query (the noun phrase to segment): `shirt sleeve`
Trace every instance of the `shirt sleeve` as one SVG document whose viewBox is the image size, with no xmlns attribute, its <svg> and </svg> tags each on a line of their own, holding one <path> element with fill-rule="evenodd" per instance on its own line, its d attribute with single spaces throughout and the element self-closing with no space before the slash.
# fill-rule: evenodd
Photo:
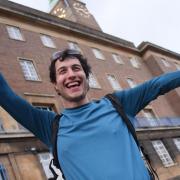
<svg viewBox="0 0 180 180">
<path fill-rule="evenodd" d="M 13 118 L 30 131 L 38 138 L 49 147 L 51 146 L 51 122 L 54 118 L 56 113 L 37 109 L 37 108 L 34 107 L 29 103 L 15 93 L 9 86 L 3 77 L 1 73 L 0 74 L 0 106 L 8 112 Z"/>
<path fill-rule="evenodd" d="M 118 97 L 122 104 L 125 112 L 131 116 L 134 116 L 141 110 L 149 103 L 153 100 L 154 100 L 159 96 L 164 94 L 176 88 L 180 87 L 180 71 L 174 71 L 176 72 L 167 73 L 152 79 L 142 84 L 130 89 L 124 91 L 116 92 L 115 93 L 116 96 Z"/>
</svg>

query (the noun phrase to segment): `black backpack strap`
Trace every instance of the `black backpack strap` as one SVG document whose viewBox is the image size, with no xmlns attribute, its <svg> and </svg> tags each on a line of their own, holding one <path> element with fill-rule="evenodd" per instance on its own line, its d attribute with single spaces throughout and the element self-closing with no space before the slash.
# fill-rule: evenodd
<svg viewBox="0 0 180 180">
<path fill-rule="evenodd" d="M 58 169 L 61 171 L 63 179 L 65 180 L 65 177 L 62 170 L 58 159 L 57 146 L 57 137 L 59 126 L 60 119 L 62 116 L 62 114 L 57 114 L 52 122 L 51 126 L 51 130 L 52 138 L 51 140 L 53 149 L 53 158 L 50 163 L 49 165 L 49 169 L 50 169 L 54 177 L 55 178 L 51 178 L 51 179 L 56 180 L 58 176 L 54 169 L 53 170 L 52 164 Z"/>
<path fill-rule="evenodd" d="M 140 147 L 139 144 L 136 133 L 135 129 L 131 122 L 124 112 L 123 107 L 121 103 L 114 94 L 107 94 L 105 97 L 109 99 L 114 107 L 122 118 L 122 119 L 127 126 L 128 129 L 131 133 L 138 147 Z"/>
<path fill-rule="evenodd" d="M 107 94 L 105 97 L 109 99 L 114 107 L 122 118 L 122 119 L 126 125 L 128 129 L 131 133 L 138 147 L 142 152 L 144 154 L 145 158 L 147 161 L 148 167 L 148 171 L 151 178 L 151 180 L 155 180 L 155 176 L 156 176 L 158 180 L 159 178 L 156 172 L 151 165 L 149 157 L 145 152 L 143 147 L 141 146 L 140 145 L 138 140 L 137 137 L 135 129 L 131 122 L 125 113 L 123 109 L 123 107 L 121 103 L 118 99 L 115 94 Z"/>
<path fill-rule="evenodd" d="M 57 180 L 58 176 L 58 175 L 53 167 L 53 160 L 55 159 L 51 159 L 49 166 L 49 170 L 50 168 L 52 175 L 53 173 L 53 177 L 52 178 L 48 178 L 48 180 Z"/>
</svg>

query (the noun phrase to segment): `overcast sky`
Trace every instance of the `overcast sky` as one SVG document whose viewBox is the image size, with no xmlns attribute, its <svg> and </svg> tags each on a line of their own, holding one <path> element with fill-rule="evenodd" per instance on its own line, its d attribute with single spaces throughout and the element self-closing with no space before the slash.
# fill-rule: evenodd
<svg viewBox="0 0 180 180">
<path fill-rule="evenodd" d="M 104 32 L 118 37 L 132 42 L 137 46 L 143 41 L 147 41 L 151 42 L 175 52 L 180 54 L 180 0 L 124 0 L 83 0 L 89 10 L 94 16 Z M 48 11 L 48 0 L 12 0 L 12 1 L 26 5 L 44 11 Z"/>
</svg>

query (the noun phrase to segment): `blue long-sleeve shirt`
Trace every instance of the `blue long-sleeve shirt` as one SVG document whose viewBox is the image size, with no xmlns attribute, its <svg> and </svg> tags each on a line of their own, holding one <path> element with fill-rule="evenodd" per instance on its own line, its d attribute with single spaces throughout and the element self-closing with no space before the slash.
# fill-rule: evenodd
<svg viewBox="0 0 180 180">
<path fill-rule="evenodd" d="M 108 99 L 103 98 L 98 101 L 93 101 L 77 108 L 65 109 L 62 113 L 63 115 L 60 122 L 58 137 L 58 157 L 63 171 L 67 180 L 138 180 L 148 180 L 149 176 L 142 160 L 137 146 L 132 136 L 114 108 Z M 14 93 L 7 84 L 0 74 L 0 105 L 8 112 L 19 122 L 32 132 L 51 149 L 51 123 L 55 116 L 53 112 L 39 110 L 33 107 L 28 103 Z M 133 123 L 135 115 L 151 101 L 155 99 L 159 96 L 175 88 L 180 86 L 180 71 L 170 73 L 157 77 L 134 88 L 123 91 L 116 92 L 116 95 L 120 100 L 127 115 Z"/>
</svg>

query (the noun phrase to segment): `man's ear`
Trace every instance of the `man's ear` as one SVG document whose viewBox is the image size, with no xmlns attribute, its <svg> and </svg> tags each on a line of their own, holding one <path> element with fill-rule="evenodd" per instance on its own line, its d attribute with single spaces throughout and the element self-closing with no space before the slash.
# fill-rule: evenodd
<svg viewBox="0 0 180 180">
<path fill-rule="evenodd" d="M 54 84 L 54 88 L 58 95 L 61 95 L 59 91 L 59 89 L 58 89 L 56 84 Z"/>
</svg>

